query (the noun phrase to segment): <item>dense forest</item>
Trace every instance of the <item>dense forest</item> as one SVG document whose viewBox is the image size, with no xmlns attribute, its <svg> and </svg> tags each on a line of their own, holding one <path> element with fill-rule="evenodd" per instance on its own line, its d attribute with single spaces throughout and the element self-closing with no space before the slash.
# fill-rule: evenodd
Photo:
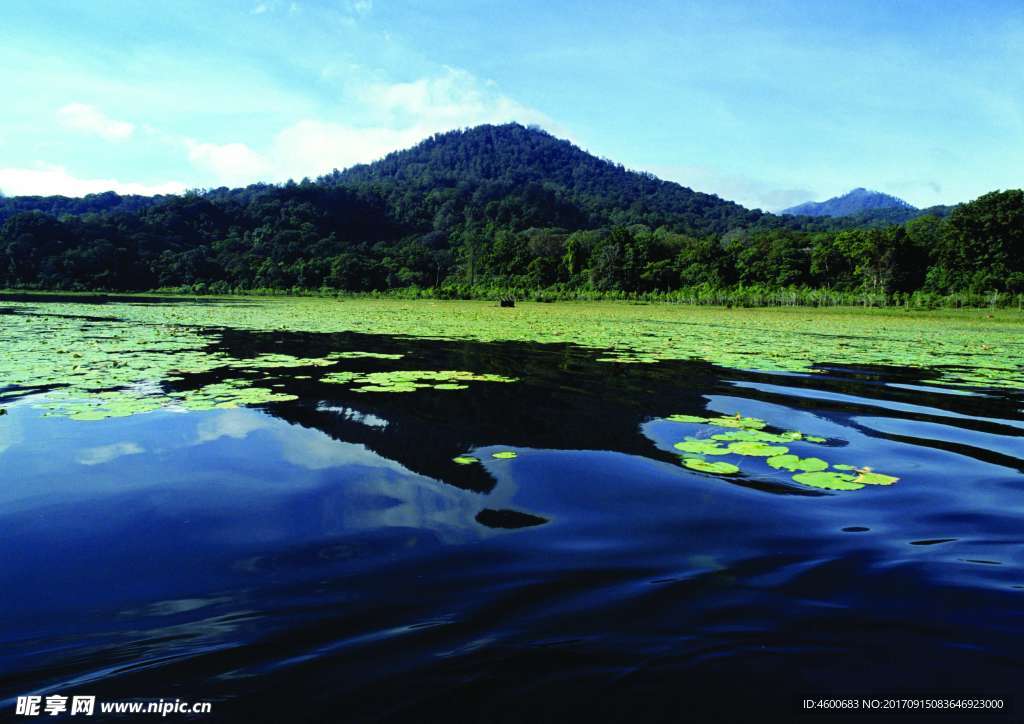
<svg viewBox="0 0 1024 724">
<path fill-rule="evenodd" d="M 430 291 L 441 296 L 544 293 L 552 296 L 656 294 L 680 290 L 826 290 L 888 299 L 914 293 L 1021 294 L 1024 290 L 1024 190 L 994 192 L 951 209 L 943 207 L 913 213 L 890 209 L 843 218 L 778 216 L 754 210 L 598 158 L 539 129 L 510 124 L 443 133 L 379 161 L 297 183 L 193 191 L 181 196 L 122 197 L 110 192 L 74 200 L 61 197 L 0 197 L 0 287 L 72 290 L 143 290 L 170 288 L 215 292 L 258 290 Z"/>
</svg>

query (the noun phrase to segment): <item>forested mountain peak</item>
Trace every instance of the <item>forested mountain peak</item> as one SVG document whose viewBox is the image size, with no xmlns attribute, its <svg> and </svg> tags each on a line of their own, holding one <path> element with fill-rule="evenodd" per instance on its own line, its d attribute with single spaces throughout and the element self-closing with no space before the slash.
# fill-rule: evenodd
<svg viewBox="0 0 1024 724">
<path fill-rule="evenodd" d="M 835 197 L 822 202 L 808 202 L 783 210 L 780 214 L 793 215 L 840 217 L 883 209 L 901 209 L 911 212 L 916 211 L 915 207 L 903 200 L 887 194 L 858 187 L 841 196 Z"/>
<path fill-rule="evenodd" d="M 333 172 L 319 181 L 334 185 L 377 184 L 386 187 L 402 186 L 405 191 L 424 191 L 457 187 L 472 192 L 475 200 L 483 202 L 512 193 L 543 190 L 553 203 L 568 203 L 582 213 L 576 225 L 595 226 L 617 221 L 625 211 L 635 220 L 655 227 L 664 225 L 696 233 L 720 233 L 734 227 L 756 222 L 763 214 L 714 195 L 699 192 L 673 182 L 661 180 L 651 174 L 627 170 L 623 165 L 592 155 L 567 140 L 561 139 L 537 127 L 511 123 L 502 125 L 486 125 L 434 135 L 410 149 L 393 152 L 379 161 Z"/>
</svg>

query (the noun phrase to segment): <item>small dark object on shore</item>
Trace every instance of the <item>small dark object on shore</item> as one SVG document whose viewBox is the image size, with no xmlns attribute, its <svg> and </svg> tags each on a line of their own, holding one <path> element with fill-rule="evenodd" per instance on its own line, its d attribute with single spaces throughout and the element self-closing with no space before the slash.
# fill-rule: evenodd
<svg viewBox="0 0 1024 724">
<path fill-rule="evenodd" d="M 508 296 L 510 297 L 504 297 L 500 299 L 499 303 L 501 308 L 510 308 L 515 307 L 515 301 L 514 297 Z"/>
</svg>

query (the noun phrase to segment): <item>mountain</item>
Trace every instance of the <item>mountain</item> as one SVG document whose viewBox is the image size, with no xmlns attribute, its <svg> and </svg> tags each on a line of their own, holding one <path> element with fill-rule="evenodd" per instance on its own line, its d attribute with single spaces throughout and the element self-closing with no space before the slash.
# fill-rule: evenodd
<svg viewBox="0 0 1024 724">
<path fill-rule="evenodd" d="M 857 188 L 842 196 L 832 198 L 822 202 L 808 202 L 780 211 L 784 215 L 822 217 L 841 217 L 892 209 L 897 210 L 908 217 L 899 220 L 904 221 L 916 215 L 917 209 L 899 198 L 882 193 L 861 188 Z"/>
<path fill-rule="evenodd" d="M 410 149 L 394 152 L 372 164 L 356 166 L 318 179 L 323 183 L 347 186 L 371 184 L 391 200 L 412 194 L 427 198 L 438 191 L 458 190 L 474 206 L 509 197 L 532 197 L 555 216 L 529 223 L 534 226 L 593 227 L 618 223 L 643 223 L 652 227 L 665 226 L 694 234 L 721 233 L 733 227 L 755 223 L 765 214 L 645 173 L 628 170 L 620 164 L 594 156 L 566 140 L 562 140 L 538 128 L 512 124 L 487 125 L 435 135 Z M 422 218 L 418 221 L 429 224 L 433 219 Z"/>
<path fill-rule="evenodd" d="M 373 163 L 332 172 L 315 180 L 214 189 L 156 198 L 102 194 L 84 198 L 18 197 L 0 199 L 0 288 L 137 290 L 171 288 L 219 292 L 262 289 L 331 289 L 364 292 L 400 289 L 456 296 L 512 290 L 553 290 L 557 293 L 643 293 L 698 287 L 702 289 L 810 287 L 916 290 L 928 276 L 950 290 L 970 283 L 986 289 L 1024 289 L 1024 276 L 1017 278 L 1014 234 L 990 236 L 997 251 L 961 258 L 948 249 L 999 215 L 969 204 L 906 228 L 888 223 L 920 212 L 896 200 L 843 217 L 771 215 L 604 160 L 539 129 L 510 124 L 459 130 L 437 135 Z M 1015 221 L 1016 193 L 997 198 L 999 214 Z M 962 232 L 972 215 L 985 218 Z M 932 273 L 928 267 L 938 258 L 945 266 Z M 883 256 L 864 258 L 884 246 Z M 844 198 L 870 194 L 860 189 Z"/>
</svg>

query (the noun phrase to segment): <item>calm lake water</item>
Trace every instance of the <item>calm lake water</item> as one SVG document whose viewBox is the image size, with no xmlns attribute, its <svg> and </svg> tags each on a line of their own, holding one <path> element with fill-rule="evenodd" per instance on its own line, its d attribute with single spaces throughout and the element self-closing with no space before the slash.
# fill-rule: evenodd
<svg viewBox="0 0 1024 724">
<path fill-rule="evenodd" d="M 88 421 L 53 413 L 0 378 L 0 546 L 0 699 L 4 716 L 13 713 L 13 697 L 30 693 L 215 702 L 205 721 L 723 721 L 799 719 L 802 699 L 843 697 L 997 697 L 1006 701 L 1003 712 L 918 716 L 974 721 L 1024 716 L 1020 690 L 1024 661 L 1024 400 L 1021 391 L 941 386 L 924 370 L 824 364 L 820 373 L 738 371 L 691 360 L 622 364 L 595 361 L 595 352 L 568 344 L 463 341 L 359 334 L 222 329 L 208 333 L 209 350 L 237 360 L 282 353 L 312 359 L 348 351 L 382 355 L 359 360 L 361 371 L 390 370 L 398 354 L 405 369 L 462 371 L 517 379 L 514 383 L 468 382 L 465 389 L 422 388 L 410 393 L 369 392 L 323 382 L 317 368 L 261 371 L 281 400 L 222 409 L 165 409 Z M 900 481 L 840 492 L 799 485 L 760 456 L 708 456 L 740 465 L 740 475 L 707 474 L 684 468 L 674 444 L 689 436 L 705 442 L 728 428 L 666 420 L 675 413 L 713 418 L 738 414 L 766 421 L 766 430 L 797 431 L 825 442 L 788 442 L 789 453 L 875 469 Z M 166 390 L 220 382 L 223 369 L 150 381 Z M 461 466 L 452 459 L 466 454 L 480 461 Z"/>
</svg>

